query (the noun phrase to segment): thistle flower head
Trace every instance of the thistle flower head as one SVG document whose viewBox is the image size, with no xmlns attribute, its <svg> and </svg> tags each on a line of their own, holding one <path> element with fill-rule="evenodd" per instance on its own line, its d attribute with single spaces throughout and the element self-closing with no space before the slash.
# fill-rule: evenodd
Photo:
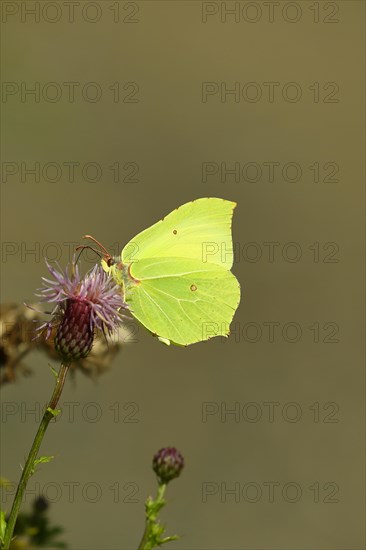
<svg viewBox="0 0 366 550">
<path fill-rule="evenodd" d="M 60 354 L 63 361 L 69 362 L 86 357 L 92 348 L 95 331 L 99 331 L 110 334 L 117 329 L 122 320 L 121 310 L 127 307 L 122 299 L 121 290 L 109 276 L 97 265 L 82 278 L 78 267 L 74 262 L 64 271 L 55 269 L 46 261 L 48 269 L 54 280 L 42 278 L 43 285 L 38 294 L 42 301 L 55 304 L 51 321 L 41 326 L 39 330 L 46 331 L 46 338 L 51 334 L 52 329 L 56 328 L 55 343 L 55 349 Z"/>
<path fill-rule="evenodd" d="M 159 479 L 159 482 L 165 484 L 179 476 L 184 466 L 184 459 L 180 452 L 176 448 L 172 447 L 161 448 L 154 456 L 153 459 L 153 469 Z"/>
</svg>

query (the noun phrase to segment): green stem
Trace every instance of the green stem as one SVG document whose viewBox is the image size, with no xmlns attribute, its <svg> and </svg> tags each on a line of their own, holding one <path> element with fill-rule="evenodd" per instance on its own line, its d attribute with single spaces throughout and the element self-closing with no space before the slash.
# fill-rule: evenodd
<svg viewBox="0 0 366 550">
<path fill-rule="evenodd" d="M 52 396 L 43 416 L 23 470 L 17 489 L 13 504 L 7 524 L 5 533 L 3 550 L 8 550 L 12 539 L 14 529 L 24 493 L 27 483 L 33 472 L 35 461 L 46 430 L 50 421 L 55 415 L 54 411 L 59 401 L 69 367 L 69 364 L 61 364 Z"/>
<path fill-rule="evenodd" d="M 148 520 L 146 520 L 145 529 L 143 535 L 143 536 L 139 545 L 138 550 L 144 550 L 146 544 L 148 540 L 149 536 Z"/>
<path fill-rule="evenodd" d="M 146 547 L 149 540 L 151 534 L 152 528 L 156 523 L 158 511 L 162 508 L 165 503 L 164 498 L 165 492 L 167 485 L 165 484 L 159 484 L 157 496 L 154 502 L 154 509 L 156 506 L 156 513 L 151 513 L 147 512 L 146 517 L 145 529 L 141 541 L 139 545 L 138 550 L 147 550 L 147 548 L 151 548 L 151 546 Z"/>
</svg>

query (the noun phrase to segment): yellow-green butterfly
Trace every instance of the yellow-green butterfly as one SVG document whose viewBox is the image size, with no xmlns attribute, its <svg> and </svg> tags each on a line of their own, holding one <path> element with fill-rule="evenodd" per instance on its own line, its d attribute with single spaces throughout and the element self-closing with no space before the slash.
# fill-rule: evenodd
<svg viewBox="0 0 366 550">
<path fill-rule="evenodd" d="M 153 225 L 136 236 L 123 248 L 120 259 L 108 257 L 101 262 L 104 270 L 109 273 L 121 287 L 124 298 L 133 316 L 144 326 L 166 344 L 187 345 L 206 340 L 214 336 L 228 336 L 229 327 L 240 300 L 240 285 L 230 270 L 233 263 L 233 251 L 231 231 L 232 216 L 236 203 L 219 198 L 200 198 L 181 206 Z"/>
</svg>

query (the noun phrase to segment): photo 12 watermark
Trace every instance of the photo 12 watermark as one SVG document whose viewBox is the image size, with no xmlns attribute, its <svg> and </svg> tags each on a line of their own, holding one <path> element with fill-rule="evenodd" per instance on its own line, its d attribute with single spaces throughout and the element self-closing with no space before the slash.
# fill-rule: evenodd
<svg viewBox="0 0 366 550">
<path fill-rule="evenodd" d="M 60 404 L 60 411 L 58 415 L 53 418 L 52 422 L 58 422 L 62 417 L 62 422 L 73 424 L 78 423 L 84 423 L 93 424 L 101 422 L 114 423 L 133 424 L 140 423 L 142 419 L 142 412 L 140 406 L 137 402 L 133 401 L 120 402 L 116 401 L 110 404 L 103 403 L 103 404 L 93 401 L 83 403 L 75 401 L 65 401 Z M 39 424 L 47 407 L 44 402 L 2 401 L 0 407 L 1 412 L 0 421 L 3 424 L 16 421 L 20 423 L 27 423 L 32 422 Z"/>
<path fill-rule="evenodd" d="M 213 336 L 220 333 L 226 333 L 230 334 L 230 340 L 236 343 L 259 344 L 257 343 L 268 344 L 296 344 L 300 343 L 313 344 L 339 344 L 341 341 L 341 329 L 339 323 L 332 321 L 320 321 L 318 320 L 306 323 L 292 320 L 288 321 L 271 320 L 239 322 L 234 320 L 230 325 L 226 323 L 219 324 L 209 320 L 202 320 L 202 331 L 205 336 Z M 229 340 L 222 338 L 220 342 L 225 343 Z"/>
<path fill-rule="evenodd" d="M 58 161 L 54 160 L 46 162 L 36 161 L 5 161 L 1 162 L 1 183 L 6 184 L 23 183 L 21 184 L 47 183 L 54 184 L 59 182 L 76 184 L 85 183 L 92 184 L 101 182 L 103 185 L 107 183 L 113 183 L 134 184 L 141 183 L 140 172 L 140 163 L 131 160 L 107 162 L 91 161 L 84 162 L 73 159 L 69 160 Z"/>
<path fill-rule="evenodd" d="M 340 101 L 340 87 L 338 83 L 334 81 L 321 82 L 317 81 L 306 83 L 302 83 L 294 81 L 281 82 L 279 81 L 265 81 L 261 82 L 253 81 L 244 82 L 238 81 L 204 81 L 201 85 L 201 102 L 205 104 L 236 103 L 236 104 L 247 103 L 247 104 L 266 103 L 274 104 L 283 103 L 293 104 L 302 101 L 317 104 L 338 104 Z"/>
<path fill-rule="evenodd" d="M 215 261 L 219 260 L 224 263 L 233 256 L 235 265 L 241 262 L 252 263 L 256 263 L 260 262 L 273 264 L 278 263 L 296 264 L 302 262 L 320 264 L 338 264 L 341 260 L 340 249 L 340 244 L 333 241 L 315 241 L 307 243 L 290 240 L 286 242 L 274 241 L 269 240 L 260 242 L 255 241 L 241 242 L 235 242 L 229 245 L 227 242 L 209 241 L 202 243 L 202 259 L 203 263 Z"/>
<path fill-rule="evenodd" d="M 25 241 L 3 241 L 1 244 L 1 263 L 4 264 L 11 262 L 32 263 L 44 263 L 46 258 L 50 262 L 58 262 L 62 261 L 66 263 L 73 260 L 77 248 L 85 244 L 85 241 Z M 83 262 L 94 265 L 99 262 L 100 258 L 95 251 L 85 247 L 82 252 Z M 106 248 L 113 257 L 119 257 L 123 245 L 117 241 L 113 243 L 107 243 Z M 133 249 L 137 252 L 137 247 Z"/>
<path fill-rule="evenodd" d="M 340 487 L 338 483 L 334 481 L 313 481 L 310 485 L 306 483 L 292 480 L 287 482 L 275 481 L 262 481 L 253 480 L 249 481 L 204 481 L 201 485 L 201 502 L 204 504 L 212 503 L 229 504 L 249 503 L 247 504 L 269 504 L 279 503 L 296 504 L 302 501 L 315 504 L 338 504 L 340 501 Z"/>
<path fill-rule="evenodd" d="M 217 22 L 228 24 L 233 24 L 246 23 L 250 24 L 259 23 L 282 23 L 293 24 L 301 22 L 332 24 L 340 22 L 340 6 L 338 2 L 325 1 L 321 2 L 270 1 L 205 1 L 201 2 L 201 22 L 207 24 Z"/>
<path fill-rule="evenodd" d="M 136 504 L 141 502 L 140 485 L 135 481 L 123 481 L 119 480 L 104 484 L 94 480 L 88 481 L 65 480 L 61 482 L 53 481 L 29 483 L 24 493 L 24 502 L 30 502 L 36 498 L 43 497 L 51 504 L 61 502 L 72 504 L 95 504 L 101 502 L 105 503 L 124 504 Z M 11 481 L 4 482 L 0 492 L 2 505 L 5 506 L 10 505 L 16 492 L 17 484 Z"/>
<path fill-rule="evenodd" d="M 340 421 L 340 405 L 335 401 L 304 403 L 293 401 L 282 402 L 277 400 L 260 402 L 258 401 L 204 401 L 201 405 L 201 422 L 204 424 L 212 423 L 210 424 L 242 423 L 244 422 L 253 424 L 262 423 L 268 423 L 272 424 L 281 422 L 285 422 L 291 424 L 296 424 L 300 422 L 310 422 L 316 424 L 338 424 Z"/>
<path fill-rule="evenodd" d="M 3 81 L 1 84 L 1 102 L 4 104 L 8 103 L 13 106 L 16 103 L 27 104 L 55 104 L 59 103 L 74 104 L 98 104 L 105 101 L 111 104 L 135 104 L 141 101 L 140 87 L 138 83 L 133 81 L 129 81 L 121 82 L 117 81 L 106 83 L 94 81 L 85 82 L 73 81 L 66 81 L 62 82 L 52 81 L 45 82 L 37 81 Z"/>
<path fill-rule="evenodd" d="M 19 23 L 26 24 L 42 23 L 54 25 L 58 23 L 63 24 L 68 23 L 72 24 L 79 23 L 91 24 L 94 25 L 98 23 L 114 23 L 135 24 L 141 22 L 141 3 L 133 1 L 108 0 L 94 1 L 82 0 L 78 1 L 72 0 L 67 1 L 59 0 L 50 1 L 46 0 L 34 1 L 31 0 L 19 1 L 2 1 L 0 4 L 0 10 L 1 22 L 4 24 Z"/>
<path fill-rule="evenodd" d="M 201 182 L 205 184 L 208 183 L 237 184 L 248 183 L 266 183 L 275 184 L 284 182 L 289 184 L 300 183 L 314 183 L 334 184 L 340 182 L 340 167 L 338 163 L 334 161 L 314 161 L 306 165 L 297 161 L 273 161 L 268 160 L 264 161 L 246 161 L 242 162 L 238 160 L 228 161 L 219 160 L 221 161 L 205 161 L 201 163 Z"/>
</svg>

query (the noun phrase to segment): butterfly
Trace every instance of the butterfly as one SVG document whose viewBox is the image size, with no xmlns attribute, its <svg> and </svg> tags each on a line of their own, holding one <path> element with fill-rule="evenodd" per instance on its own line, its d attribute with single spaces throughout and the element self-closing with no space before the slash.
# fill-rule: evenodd
<svg viewBox="0 0 366 550">
<path fill-rule="evenodd" d="M 102 268 L 111 275 L 117 284 L 121 286 L 123 297 L 132 315 L 162 342 L 185 346 L 217 336 L 228 336 L 230 324 L 240 301 L 240 286 L 236 278 L 230 271 L 233 263 L 233 251 L 231 231 L 232 216 L 236 203 L 219 198 L 201 198 L 182 205 L 153 225 L 136 235 L 122 250 L 120 258 L 105 257 L 102 261 Z"/>
</svg>

